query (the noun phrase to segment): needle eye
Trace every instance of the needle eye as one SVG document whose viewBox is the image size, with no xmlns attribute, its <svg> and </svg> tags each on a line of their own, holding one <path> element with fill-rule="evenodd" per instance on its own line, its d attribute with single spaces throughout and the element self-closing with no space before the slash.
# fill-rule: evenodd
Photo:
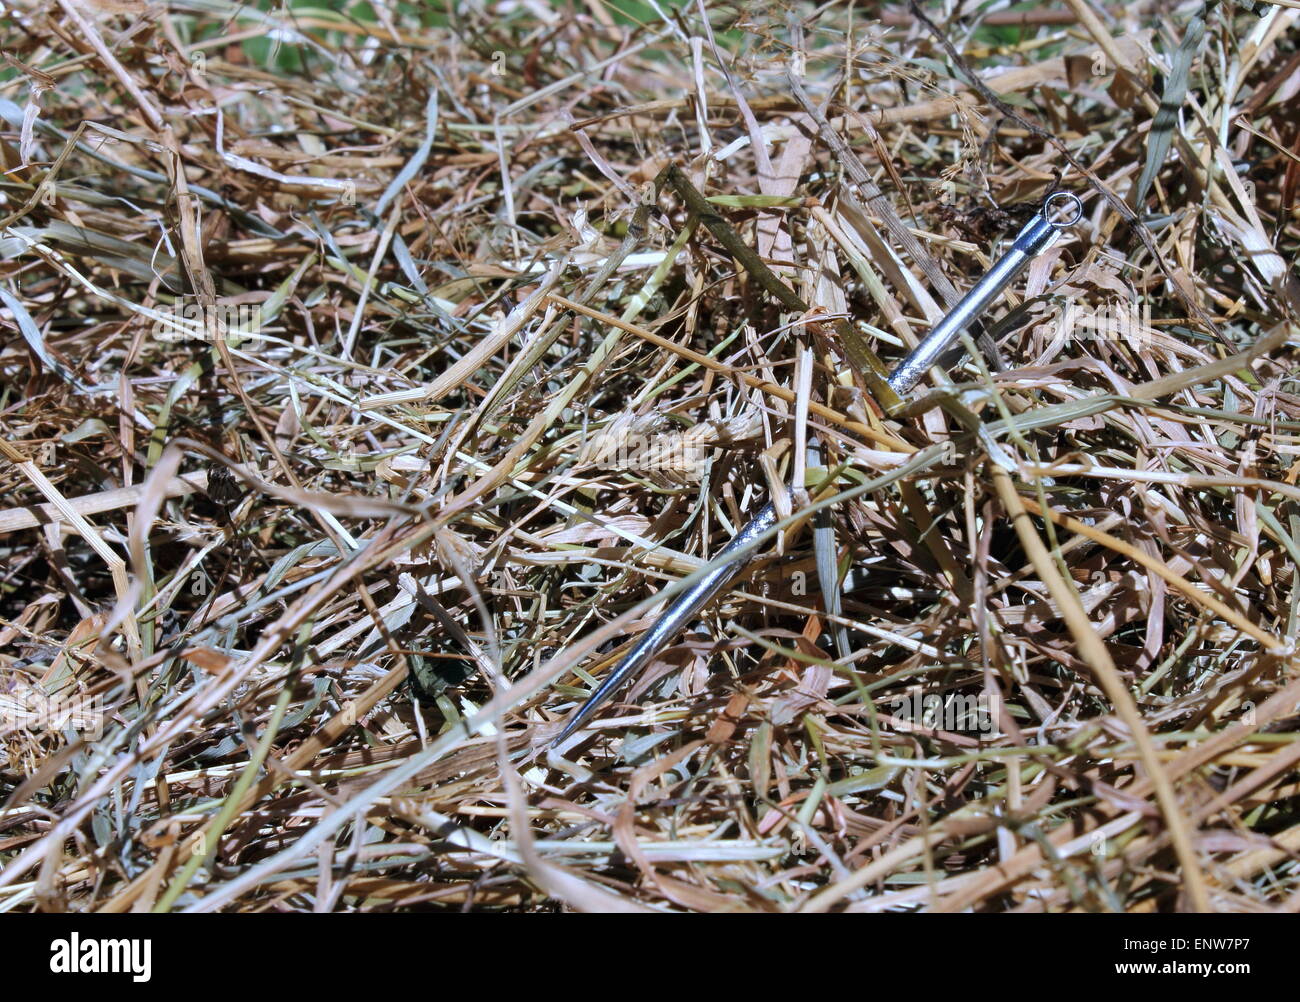
<svg viewBox="0 0 1300 1002">
<path fill-rule="evenodd" d="M 1059 229 L 1071 226 L 1078 222 L 1083 216 L 1083 206 L 1081 200 L 1071 192 L 1063 191 L 1056 191 L 1047 196 L 1044 202 L 1042 211 L 1043 215 L 1052 226 Z"/>
</svg>

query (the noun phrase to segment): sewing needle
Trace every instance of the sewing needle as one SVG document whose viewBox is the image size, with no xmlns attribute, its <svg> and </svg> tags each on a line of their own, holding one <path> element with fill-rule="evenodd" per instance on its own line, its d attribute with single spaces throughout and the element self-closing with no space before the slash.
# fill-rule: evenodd
<svg viewBox="0 0 1300 1002">
<path fill-rule="evenodd" d="M 1037 213 L 1026 222 L 1006 252 L 895 368 L 885 382 L 901 397 L 910 392 L 937 361 L 1020 274 L 1032 258 L 1049 248 L 1064 230 L 1078 222 L 1083 212 L 1082 202 L 1071 192 L 1055 191 L 1046 196 Z M 754 543 L 778 522 L 775 505 L 769 500 L 720 552 L 715 566 L 674 600 L 605 680 L 592 693 L 551 744 L 558 745 L 586 723 L 601 705 L 681 630 L 758 552 Z"/>
</svg>

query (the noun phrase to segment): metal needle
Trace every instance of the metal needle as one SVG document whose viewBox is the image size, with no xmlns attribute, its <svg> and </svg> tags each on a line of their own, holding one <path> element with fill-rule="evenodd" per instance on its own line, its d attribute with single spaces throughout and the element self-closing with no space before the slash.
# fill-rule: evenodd
<svg viewBox="0 0 1300 1002">
<path fill-rule="evenodd" d="M 584 724 L 613 692 L 644 665 L 654 654 L 684 628 L 700 609 L 732 580 L 741 567 L 751 560 L 755 551 L 737 552 L 771 528 L 778 519 L 773 503 L 767 502 L 753 519 L 740 530 L 719 555 L 720 563 L 693 586 L 682 593 L 664 613 L 646 632 L 619 664 L 588 698 L 553 743 L 559 743 Z"/>
<path fill-rule="evenodd" d="M 1048 195 L 1039 210 L 1023 227 L 1008 250 L 896 368 L 886 381 L 901 396 L 911 391 L 923 376 L 1020 273 L 1032 258 L 1050 247 L 1063 229 L 1076 223 L 1082 215 L 1082 205 L 1078 197 L 1069 192 L 1057 191 Z"/>
<path fill-rule="evenodd" d="M 1058 190 L 1048 195 L 1037 213 L 1023 227 L 1006 252 L 896 367 L 886 381 L 900 397 L 911 391 L 937 361 L 1018 276 L 1032 258 L 1052 245 L 1062 230 L 1079 221 L 1084 208 L 1076 195 Z M 565 726 L 553 744 L 559 744 L 589 720 L 599 707 L 722 590 L 755 555 L 756 549 L 744 549 L 778 522 L 775 507 L 770 501 L 740 530 L 719 555 L 717 566 L 675 599 Z"/>
</svg>

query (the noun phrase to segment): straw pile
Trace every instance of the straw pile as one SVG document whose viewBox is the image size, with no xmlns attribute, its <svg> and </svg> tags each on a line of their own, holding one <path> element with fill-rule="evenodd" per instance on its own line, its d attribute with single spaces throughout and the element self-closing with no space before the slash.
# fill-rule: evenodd
<svg viewBox="0 0 1300 1002">
<path fill-rule="evenodd" d="M 1296 376 L 1300 59 L 1297 4 L 861 6 L 658 4 L 248 5 L 215 0 L 18 3 L 3 29 L 0 250 L 0 910 L 401 910 L 406 909 L 1255 911 L 1300 905 L 1297 603 L 1300 599 L 1300 388 Z M 896 361 L 988 267 L 1046 193 L 1060 186 L 1082 197 L 1086 215 L 987 314 L 978 337 L 892 416 L 878 407 L 869 360 Z M 656 615 L 661 590 L 702 566 L 781 483 L 796 485 L 779 540 L 575 740 L 548 747 L 566 719 Z"/>
</svg>

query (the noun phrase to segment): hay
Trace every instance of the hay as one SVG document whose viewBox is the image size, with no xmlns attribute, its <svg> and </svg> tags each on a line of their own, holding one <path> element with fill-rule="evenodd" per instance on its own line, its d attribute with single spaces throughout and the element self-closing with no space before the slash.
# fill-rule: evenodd
<svg viewBox="0 0 1300 1002">
<path fill-rule="evenodd" d="M 0 911 L 471 909 L 977 911 L 1293 910 L 1299 901 L 1297 604 L 1300 591 L 1300 394 L 1296 382 L 1299 132 L 1290 114 L 1300 80 L 1296 6 L 1182 3 L 1158 13 L 1084 5 L 782 9 L 649 4 L 267 7 L 208 0 L 77 5 L 14 10 L 0 68 L 0 440 Z M 986 269 L 1032 207 L 1056 185 L 1083 197 L 1087 215 L 988 313 L 977 337 L 894 416 L 879 378 Z M 590 726 L 555 750 L 549 742 L 683 579 L 710 559 L 782 482 L 797 487 L 779 539 Z"/>
</svg>

